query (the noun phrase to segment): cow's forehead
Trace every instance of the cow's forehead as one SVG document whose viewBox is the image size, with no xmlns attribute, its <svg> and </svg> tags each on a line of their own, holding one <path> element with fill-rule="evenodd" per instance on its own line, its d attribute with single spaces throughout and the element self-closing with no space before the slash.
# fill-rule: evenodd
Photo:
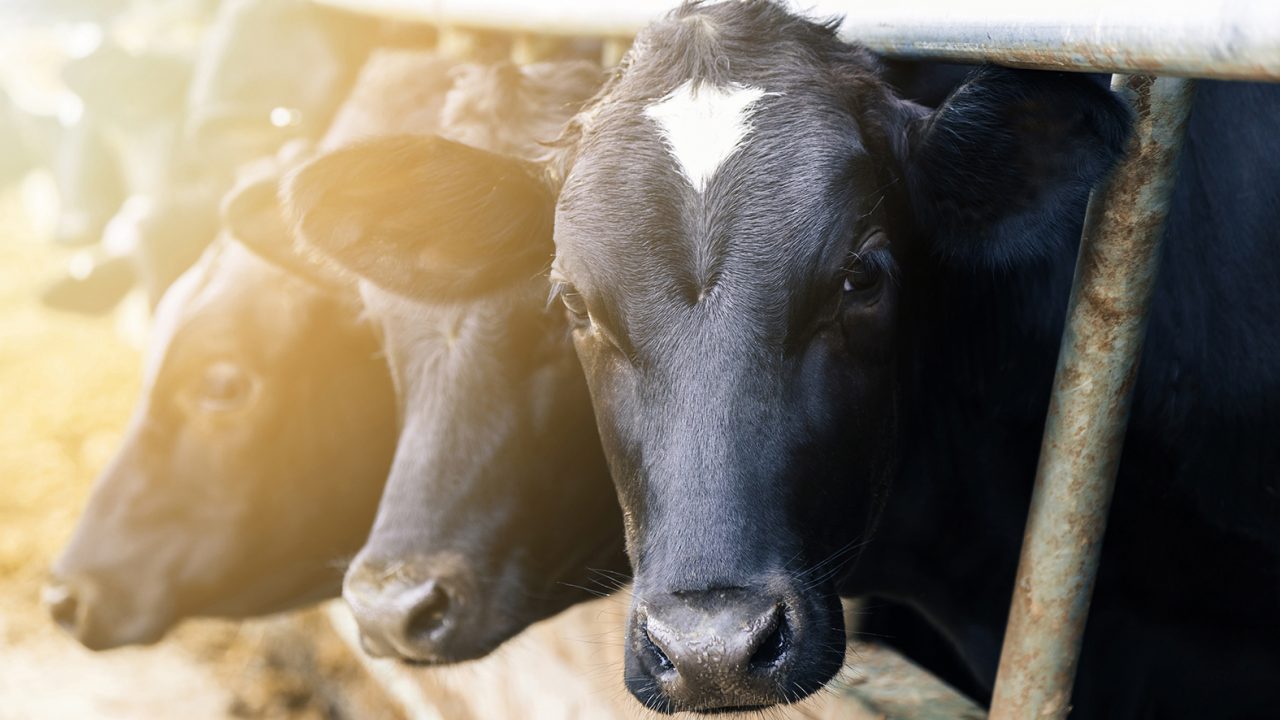
<svg viewBox="0 0 1280 720">
<path fill-rule="evenodd" d="M 755 261 L 772 248 L 780 254 L 776 261 L 809 263 L 808 253 L 823 253 L 822 246 L 801 244 L 799 237 L 821 231 L 840 221 L 838 204 L 859 191 L 873 192 L 873 187 L 838 187 L 867 159 L 853 115 L 841 112 L 832 96 L 766 84 L 688 80 L 648 101 L 615 103 L 604 109 L 580 147 L 562 192 L 556 235 L 559 267 L 580 262 L 578 254 L 609 262 L 640 253 L 654 255 L 643 262 L 649 268 L 661 257 L 677 262 L 686 252 L 717 253 L 728 262 L 736 251 Z"/>
<path fill-rule="evenodd" d="M 811 23 L 768 3 L 726 3 L 685 6 L 641 35 L 621 70 L 577 120 L 564 157 L 565 173 L 557 209 L 555 270 L 587 296 L 595 318 L 621 336 L 645 335 L 641 325 L 659 330 L 679 318 L 730 317 L 766 313 L 769 337 L 784 337 L 788 320 L 837 276 L 880 193 L 883 171 L 865 145 L 860 122 L 880 116 L 862 105 L 886 102 L 874 60 L 862 50 L 839 42 L 831 24 Z"/>
<path fill-rule="evenodd" d="M 691 79 L 684 82 L 662 99 L 647 106 L 642 113 L 654 123 L 682 176 L 688 181 L 695 192 L 704 192 L 708 183 L 727 159 L 747 141 L 753 129 L 752 117 L 758 110 L 759 102 L 767 93 L 762 88 L 734 83 L 722 85 Z"/>
</svg>

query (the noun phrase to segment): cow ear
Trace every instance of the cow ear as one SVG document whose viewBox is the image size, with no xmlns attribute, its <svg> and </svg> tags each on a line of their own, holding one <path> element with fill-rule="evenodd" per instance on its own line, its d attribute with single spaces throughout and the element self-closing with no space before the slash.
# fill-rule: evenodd
<svg viewBox="0 0 1280 720">
<path fill-rule="evenodd" d="M 334 151 L 299 169 L 286 183 L 283 196 L 301 241 L 383 288 L 418 300 L 462 299 L 487 293 L 545 272 L 551 259 L 554 196 L 536 165 L 434 137 L 408 136 L 380 139 Z"/>
<path fill-rule="evenodd" d="M 354 293 L 354 285 L 338 269 L 328 266 L 322 258 L 315 257 L 297 245 L 293 231 L 286 222 L 278 191 L 279 177 L 273 174 L 261 174 L 240 182 L 225 198 L 222 207 L 222 219 L 224 227 L 232 237 L 262 258 L 286 271 L 323 289 Z"/>
<path fill-rule="evenodd" d="M 1130 109 L 1094 77 L 1065 73 L 1020 71 L 990 66 L 977 69 L 936 111 L 914 122 L 908 137 L 907 180 L 916 219 L 940 255 L 980 265 L 1005 266 L 1046 254 L 1079 230 L 1090 189 L 1110 171 L 1123 154 L 1132 123 Z"/>
</svg>

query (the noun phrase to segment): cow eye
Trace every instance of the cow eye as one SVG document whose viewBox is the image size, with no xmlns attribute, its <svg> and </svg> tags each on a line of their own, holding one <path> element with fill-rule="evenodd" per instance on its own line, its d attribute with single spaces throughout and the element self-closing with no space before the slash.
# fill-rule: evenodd
<svg viewBox="0 0 1280 720">
<path fill-rule="evenodd" d="M 893 266 L 892 258 L 883 241 L 883 233 L 876 231 L 860 244 L 859 250 L 851 253 L 843 269 L 842 278 L 842 291 L 846 298 L 862 297 L 869 299 L 875 296 L 883 285 Z"/>
<path fill-rule="evenodd" d="M 228 362 L 219 362 L 208 366 L 200 379 L 196 399 L 200 408 L 212 412 L 226 412 L 235 410 L 245 406 L 253 395 L 254 380 L 246 371 L 236 364 Z"/>
<path fill-rule="evenodd" d="M 585 299 L 573 283 L 561 282 L 557 285 L 556 293 L 567 310 L 577 323 L 586 323 L 590 320 L 589 311 Z"/>
<path fill-rule="evenodd" d="M 867 293 L 875 290 L 883 280 L 883 273 L 873 263 L 858 255 L 853 255 L 845 270 L 842 288 L 845 294 L 858 293 Z"/>
</svg>

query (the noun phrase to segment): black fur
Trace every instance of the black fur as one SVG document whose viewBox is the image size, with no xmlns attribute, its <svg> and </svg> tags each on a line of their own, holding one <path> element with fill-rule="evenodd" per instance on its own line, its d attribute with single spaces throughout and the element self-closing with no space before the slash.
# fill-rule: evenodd
<svg viewBox="0 0 1280 720">
<path fill-rule="evenodd" d="M 934 113 L 910 127 L 908 176 L 916 222 L 928 234 L 936 252 L 980 265 L 1010 266 L 1052 252 L 1054 242 L 1069 240 L 1091 188 L 1110 170 L 1123 151 L 1130 125 L 1129 110 L 1085 76 L 1065 73 L 1037 73 L 988 66 L 977 70 Z"/>
</svg>

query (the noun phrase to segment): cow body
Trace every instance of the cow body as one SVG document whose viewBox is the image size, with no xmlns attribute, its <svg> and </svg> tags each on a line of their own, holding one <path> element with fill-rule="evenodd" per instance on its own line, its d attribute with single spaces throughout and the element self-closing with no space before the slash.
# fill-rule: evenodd
<svg viewBox="0 0 1280 720">
<path fill-rule="evenodd" d="M 1277 414 L 1271 307 L 1280 307 L 1268 279 L 1280 270 L 1268 249 L 1280 211 L 1274 164 L 1249 159 L 1265 156 L 1270 141 L 1259 133 L 1280 102 L 1274 86 L 1205 81 L 1196 96 L 1166 232 L 1160 272 L 1089 625 L 1075 701 L 1083 718 L 1115 706 L 1164 717 L 1220 712 L 1223 707 L 1240 707 L 1243 716 L 1277 702 L 1260 678 L 1277 670 L 1276 629 L 1268 619 L 1280 605 L 1280 566 L 1277 562 L 1275 484 L 1280 465 L 1271 442 Z M 909 404 L 924 408 L 903 433 L 910 442 L 876 546 L 864 556 L 848 592 L 876 588 L 913 601 L 949 631 L 987 686 L 993 681 L 1055 363 L 1077 247 L 1076 236 L 1067 232 L 1044 258 L 984 277 L 942 265 L 925 282 L 935 290 L 914 336 L 919 367 Z M 1206 647 L 1231 646 L 1231 657 L 1208 659 Z M 1125 684 L 1114 680 L 1129 671 L 1142 679 Z M 1226 695 L 1239 705 L 1220 705 Z"/>
</svg>

